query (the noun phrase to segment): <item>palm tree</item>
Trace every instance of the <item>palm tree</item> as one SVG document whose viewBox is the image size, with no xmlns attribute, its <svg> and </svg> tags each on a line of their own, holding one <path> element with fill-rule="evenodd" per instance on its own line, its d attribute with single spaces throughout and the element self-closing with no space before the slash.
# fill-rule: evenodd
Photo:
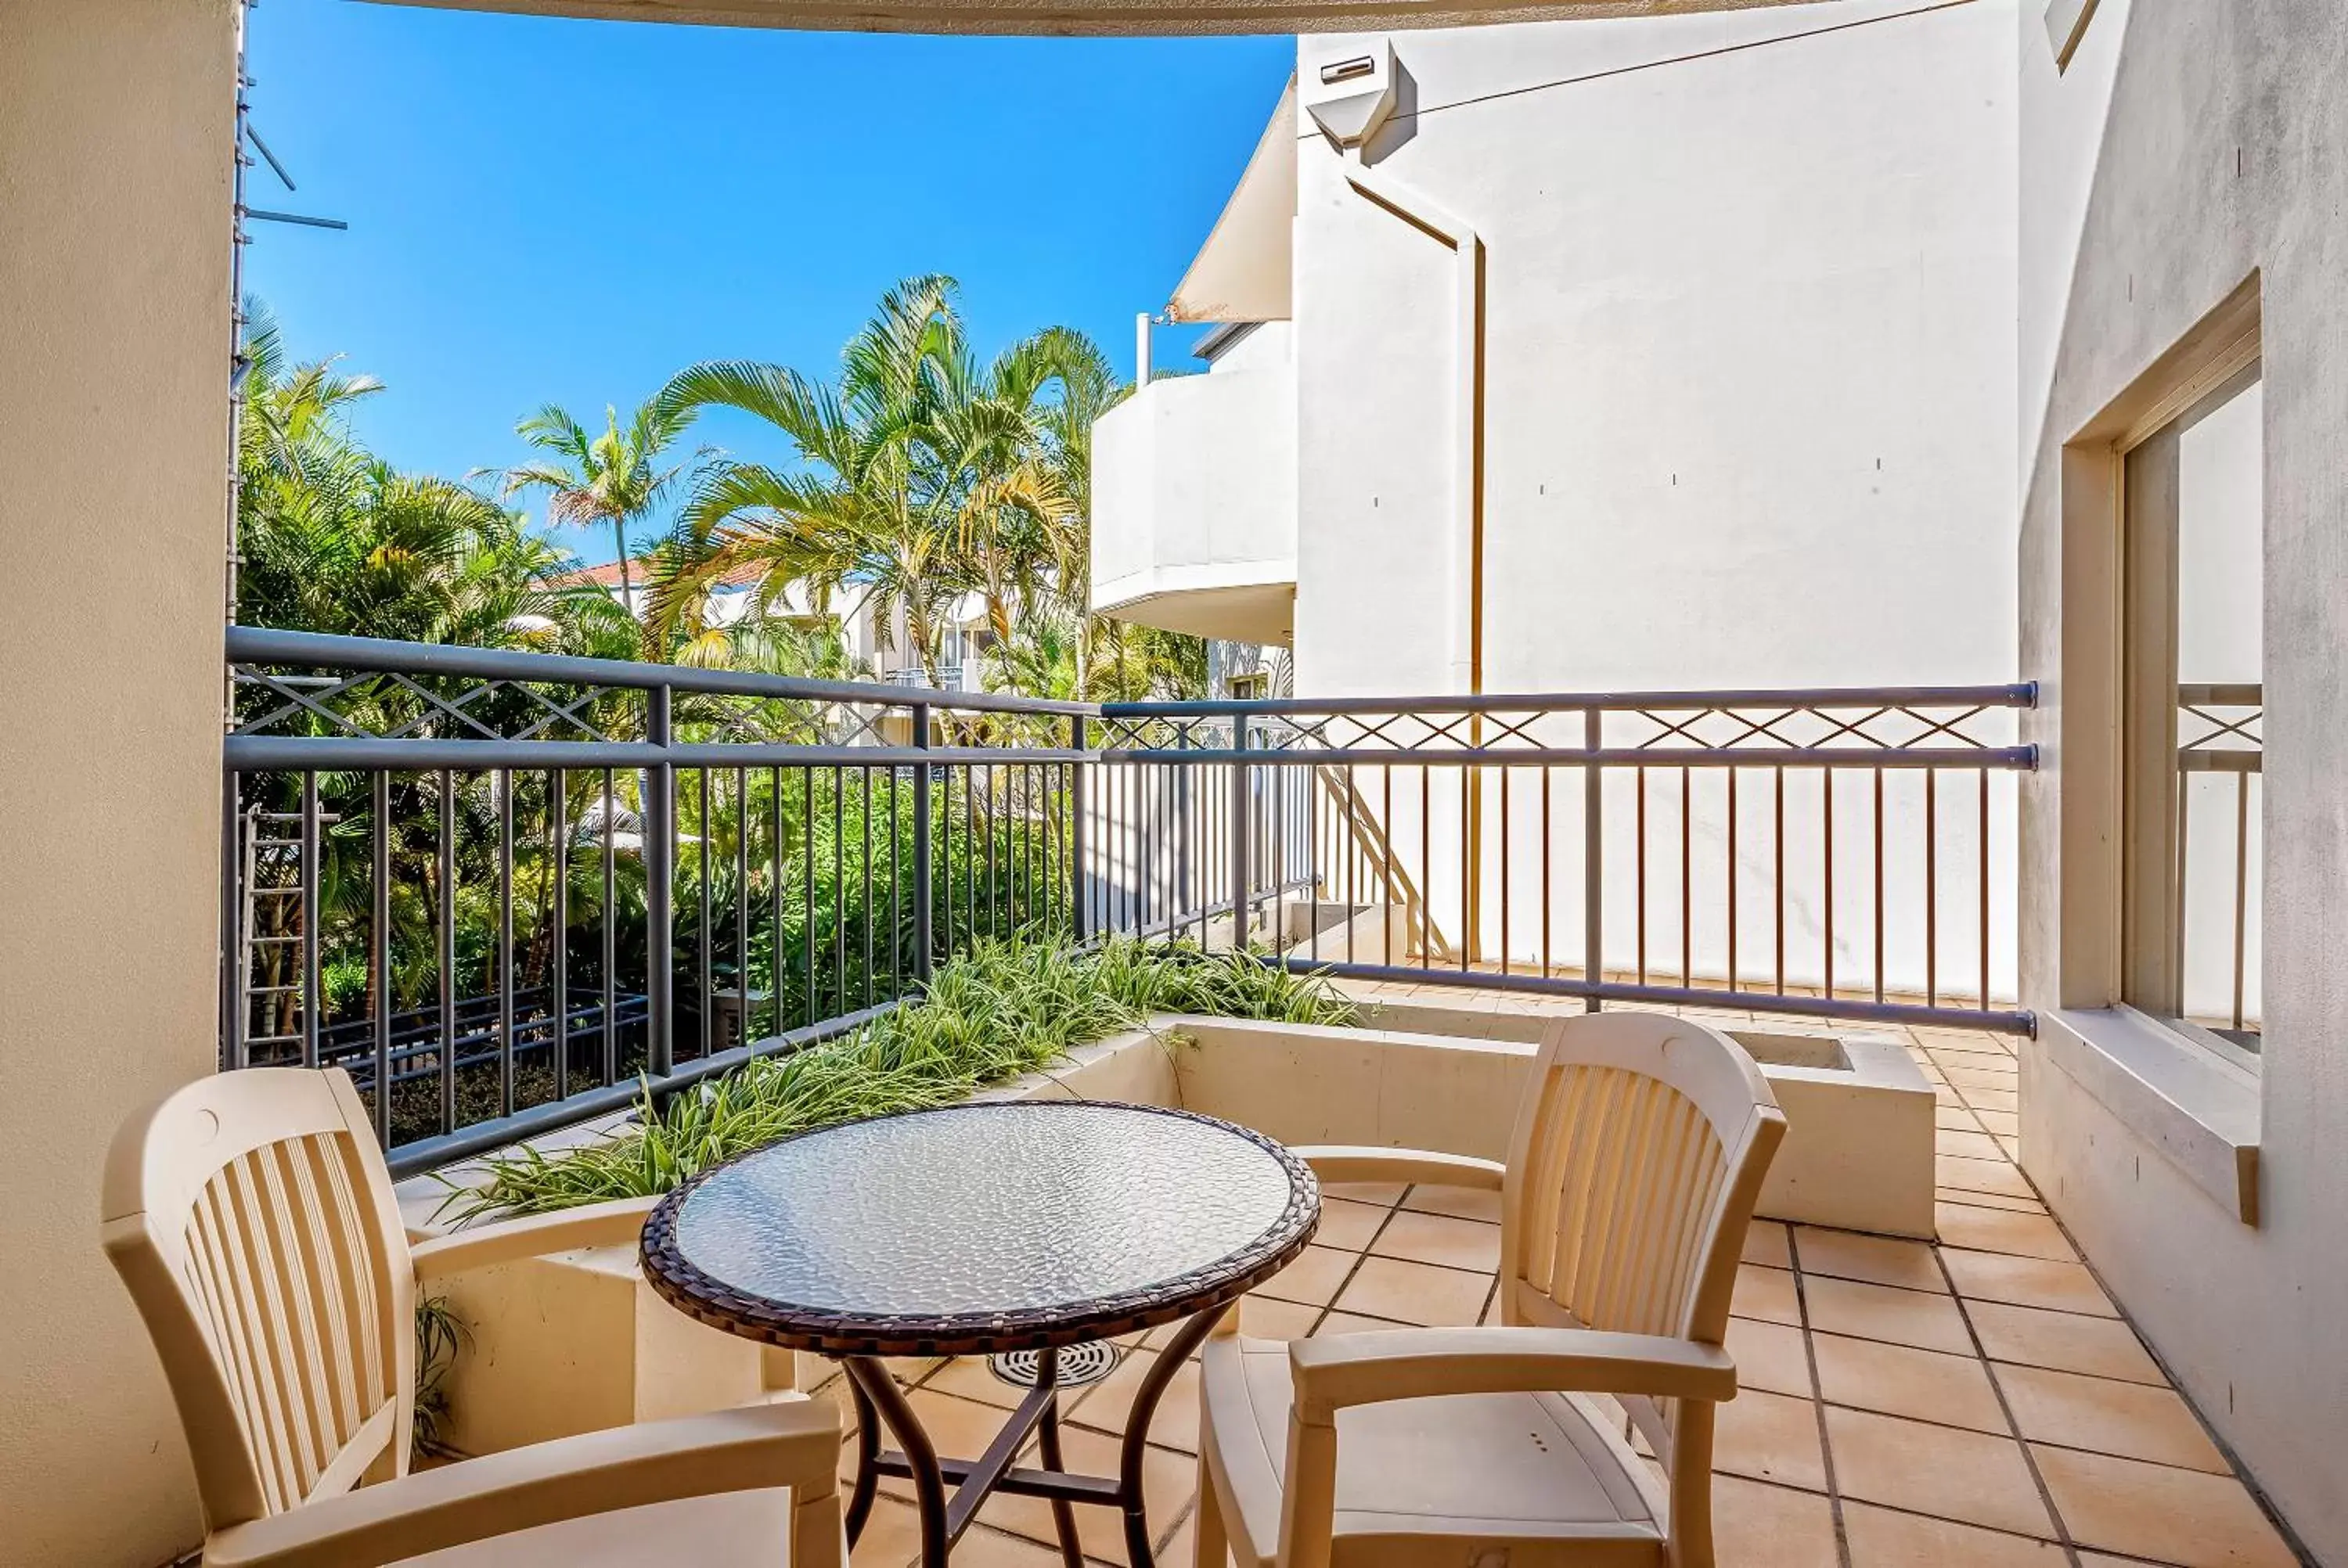
<svg viewBox="0 0 2348 1568">
<path fill-rule="evenodd" d="M 839 682 L 870 681 L 870 667 L 855 655 L 836 624 L 803 625 L 778 617 L 739 620 L 725 631 L 722 654 L 705 661 L 711 667 L 783 676 Z"/>
<path fill-rule="evenodd" d="M 949 366 L 948 396 L 936 422 L 936 438 L 951 469 L 968 475 L 967 482 L 951 494 L 951 532 L 959 556 L 984 599 L 996 638 L 1010 639 L 1014 608 L 1039 609 L 1068 590 L 1086 557 L 1086 453 L 1058 438 L 1079 381 L 1106 369 L 1106 360 L 1088 338 L 1067 328 L 1050 328 L 1012 345 L 982 371 L 964 354 Z"/>
<path fill-rule="evenodd" d="M 502 476 L 503 493 L 509 497 L 534 488 L 546 491 L 548 522 L 582 528 L 608 524 L 613 531 L 621 577 L 623 604 L 634 608 L 628 525 L 654 507 L 683 470 L 684 465 L 661 466 L 660 457 L 693 421 L 696 409 L 655 398 L 638 407 L 623 431 L 613 408 L 606 406 L 607 431 L 593 436 L 565 408 L 549 404 L 516 425 L 516 434 L 547 456 L 546 460 L 506 469 Z"/>
<path fill-rule="evenodd" d="M 352 446 L 346 429 L 349 405 L 382 391 L 383 384 L 374 376 L 336 374 L 337 356 L 289 369 L 278 324 L 267 306 L 249 296 L 243 302 L 247 324 L 240 351 L 244 368 L 239 389 L 243 410 L 238 426 L 240 483 L 266 486 L 298 482 L 304 475 L 332 464 Z"/>
<path fill-rule="evenodd" d="M 349 427 L 349 408 L 381 387 L 372 377 L 340 374 L 333 360 L 290 365 L 273 322 L 249 303 L 239 450 L 237 620 L 248 624 L 374 637 L 624 657 L 637 648 L 636 623 L 607 592 L 562 586 L 575 562 L 493 497 L 441 477 L 400 472 L 368 451 Z M 386 998 L 412 999 L 436 970 L 413 956 L 432 951 L 438 855 L 393 832 L 390 901 L 400 961 L 379 967 L 356 957 L 371 940 L 373 794 L 365 774 L 337 771 L 316 775 L 329 831 L 317 873 L 325 998 L 336 1007 L 337 977 L 355 977 L 357 1004 L 372 1015 Z M 485 778 L 460 788 L 460 841 L 453 850 L 464 950 L 478 952 L 496 913 L 480 902 L 489 876 L 495 819 Z M 434 711 L 411 680 L 382 679 L 345 691 L 335 705 L 355 723 L 399 733 L 433 723 Z M 239 808 L 294 810 L 294 774 L 243 774 L 237 783 Z M 268 942 L 257 961 L 289 1028 L 295 1001 L 290 943 Z M 551 895 L 544 866 L 533 872 L 527 847 L 517 864 L 526 887 L 535 875 L 537 941 L 525 972 L 542 975 L 549 946 L 542 912 Z M 265 898 L 252 912 L 257 937 L 293 936 L 298 906 Z M 235 691 L 240 721 L 281 704 L 283 690 L 240 682 Z M 423 810 L 417 774 L 392 777 L 395 825 Z M 613 703 L 597 725 L 625 724 L 626 707 Z M 468 712 L 482 715 L 505 698 L 494 694 Z M 331 733 L 333 722 L 313 715 L 311 733 Z"/>
<path fill-rule="evenodd" d="M 717 405 L 742 410 L 772 424 L 791 444 L 794 466 L 732 462 L 712 471 L 682 512 L 677 549 L 654 584 L 651 621 L 672 637 L 716 579 L 748 568 L 757 574 L 754 606 L 768 610 L 802 583 L 811 610 L 825 611 L 833 597 L 851 593 L 871 612 L 885 647 L 901 619 L 914 655 L 933 682 L 946 605 L 968 590 L 983 593 L 998 637 L 1008 640 L 1019 607 L 1040 605 L 1079 548 L 1082 517 L 1046 425 L 1066 366 L 1081 364 L 1082 335 L 1056 329 L 1022 341 L 983 367 L 970 351 L 950 277 L 912 277 L 885 293 L 874 315 L 846 345 L 837 385 L 826 385 L 782 366 L 743 362 L 698 364 L 675 376 L 656 402 L 684 412 Z"/>
<path fill-rule="evenodd" d="M 1045 699 L 1123 702 L 1197 698 L 1206 690 L 1205 645 L 1197 638 L 1106 619 L 1080 620 L 1074 610 L 1056 603 L 1022 618 L 1015 636 L 988 651 L 985 671 L 986 688 Z"/>
<path fill-rule="evenodd" d="M 1058 597 L 1073 610 L 1078 630 L 1073 651 L 1078 691 L 1091 689 L 1090 669 L 1102 626 L 1092 612 L 1090 598 L 1091 434 L 1096 422 L 1128 396 L 1134 389 L 1117 376 L 1098 345 L 1083 333 L 1054 328 L 1041 336 L 1050 340 L 1049 354 L 1059 395 L 1040 406 L 1038 421 L 1046 460 L 1059 491 L 1068 501 L 1071 520 L 1062 536 L 1062 551 L 1052 566 Z"/>
<path fill-rule="evenodd" d="M 1077 701 L 1083 692 L 1082 664 L 1077 652 L 1077 624 L 1071 616 L 1056 610 L 1025 617 L 1014 638 L 997 642 L 985 654 L 983 682 L 989 691 L 1010 692 L 1049 701 Z"/>
<path fill-rule="evenodd" d="M 578 646 L 596 641 L 599 613 L 557 586 L 571 561 L 490 497 L 445 477 L 400 472 L 373 455 L 350 433 L 348 407 L 382 389 L 373 377 L 339 375 L 332 359 L 289 366 L 274 323 L 262 308 L 249 304 L 239 448 L 237 619 L 243 623 L 396 639 L 510 647 Z"/>
</svg>

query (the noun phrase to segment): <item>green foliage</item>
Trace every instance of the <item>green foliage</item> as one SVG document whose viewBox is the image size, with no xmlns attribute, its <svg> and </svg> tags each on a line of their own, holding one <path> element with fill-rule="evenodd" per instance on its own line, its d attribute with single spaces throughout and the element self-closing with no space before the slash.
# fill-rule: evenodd
<svg viewBox="0 0 2348 1568">
<path fill-rule="evenodd" d="M 863 1118 L 959 1102 L 981 1088 L 1047 1066 L 1077 1047 L 1145 1024 L 1153 1014 L 1183 1012 L 1315 1024 L 1350 1024 L 1356 1017 L 1353 1006 L 1318 978 L 1295 976 L 1245 955 L 1214 954 L 1120 938 L 1083 951 L 1045 942 L 988 943 L 940 968 L 924 997 L 844 1037 L 788 1055 L 762 1058 L 657 1105 L 645 1091 L 633 1123 L 604 1140 L 545 1154 L 531 1149 L 494 1156 L 451 1191 L 448 1209 L 459 1221 L 494 1213 L 529 1214 L 667 1191 L 718 1162 L 794 1133 Z"/>
<path fill-rule="evenodd" d="M 368 968 L 364 958 L 356 955 L 345 955 L 322 964 L 320 976 L 329 1013 L 338 1015 L 365 1005 L 369 978 Z"/>
<path fill-rule="evenodd" d="M 348 428 L 350 409 L 382 388 L 372 377 L 337 375 L 331 360 L 299 366 L 287 364 L 276 328 L 263 309 L 249 302 L 243 415 L 239 431 L 238 621 L 246 624 L 392 639 L 540 651 L 625 655 L 634 645 L 633 624 L 607 593 L 569 590 L 558 580 L 573 564 L 561 550 L 528 532 L 521 518 L 460 483 L 396 471 L 367 451 Z"/>
<path fill-rule="evenodd" d="M 1050 328 L 982 363 L 970 349 L 949 280 L 931 276 L 891 290 L 822 384 L 772 365 L 694 366 L 623 422 L 609 408 L 602 432 L 550 405 L 519 425 L 532 461 L 469 483 L 397 471 L 366 448 L 349 417 L 382 384 L 324 362 L 292 364 L 267 313 L 250 302 L 238 456 L 238 620 L 248 625 L 842 679 L 865 677 L 825 610 L 834 595 L 902 612 L 926 664 L 952 600 L 982 594 L 997 633 L 990 685 L 1035 695 L 1125 699 L 1201 694 L 1205 655 L 1198 641 L 1097 619 L 1086 610 L 1090 427 L 1128 392 L 1083 334 Z M 316 774 L 324 846 L 316 869 L 319 1027 L 332 1037 L 388 1015 L 397 1030 L 433 1030 L 443 982 L 465 1008 L 512 980 L 518 1041 L 542 1030 L 558 968 L 572 995 L 622 999 L 607 1068 L 624 1080 L 645 1061 L 647 1031 L 626 1010 L 652 988 L 639 774 L 572 769 L 557 784 L 542 771 L 393 771 L 380 817 L 366 773 Z M 914 968 L 911 785 L 888 770 L 833 774 L 752 769 L 737 800 L 720 769 L 705 811 L 698 777 L 681 774 L 674 922 L 677 1039 L 685 1046 L 783 1031 L 896 997 Z M 941 774 L 932 892 L 942 954 L 980 930 L 1037 938 L 1066 923 L 1069 800 L 1033 769 Z M 527 692 L 422 675 L 356 681 L 331 697 L 355 729 L 418 738 L 479 733 L 571 734 Z M 848 744 L 857 733 L 829 703 L 686 698 L 674 712 L 680 742 Z M 304 1023 L 295 900 L 255 899 L 252 1036 L 283 1043 Z M 504 1080 L 494 1062 L 460 1062 L 449 1085 L 459 1126 L 555 1096 L 553 1052 L 538 1048 Z M 528 492 L 554 526 L 612 531 L 625 573 L 654 585 L 649 629 L 511 506 Z M 757 414 L 790 444 L 771 469 L 683 451 L 696 409 L 716 405 Z M 942 744 L 1064 744 L 1066 720 L 1014 714 L 938 714 Z M 442 1130 L 442 1084 L 417 1075 L 391 1090 L 395 1145 Z M 303 805 L 299 774 L 242 774 L 235 805 L 282 825 Z M 578 730 L 623 741 L 642 734 L 641 701 L 609 691 L 576 707 Z M 709 626 L 712 590 L 747 566 L 757 572 L 750 615 Z M 605 1080 L 606 1054 L 592 1041 L 565 1058 L 570 1086 Z M 234 695 L 240 724 L 285 706 L 282 692 L 246 683 Z M 274 721 L 280 733 L 342 733 L 337 720 L 294 712 Z M 273 888 L 295 875 L 292 856 L 262 856 L 254 885 Z M 375 855 L 386 840 L 388 932 L 376 931 Z M 499 928 L 510 886 L 514 948 L 502 973 Z M 701 974 L 725 999 L 701 1014 Z M 668 530 L 648 559 L 633 550 L 654 530 Z M 441 960 L 442 897 L 452 926 Z"/>
<path fill-rule="evenodd" d="M 980 595 L 999 645 L 1042 638 L 1055 618 L 1069 624 L 1065 677 L 1051 656 L 1005 665 L 1002 680 L 1029 695 L 1096 694 L 1088 667 L 1105 638 L 1116 666 L 1099 694 L 1127 698 L 1184 693 L 1158 679 L 1194 661 L 1203 680 L 1203 644 L 1188 638 L 1195 661 L 1170 648 L 1174 634 L 1108 629 L 1087 610 L 1092 424 L 1127 394 L 1096 343 L 1070 328 L 1045 328 L 982 364 L 972 350 L 951 277 L 911 277 L 883 295 L 873 316 L 844 347 L 838 378 L 825 381 L 778 364 L 710 362 L 682 370 L 655 402 L 679 419 L 715 405 L 759 417 L 789 445 L 786 463 L 721 460 L 705 467 L 673 538 L 654 559 L 650 638 L 663 646 L 696 640 L 712 584 L 752 572 L 759 608 L 777 606 L 795 585 L 819 613 L 840 597 L 863 604 L 884 640 L 901 623 L 915 659 L 934 682 L 949 609 L 965 594 Z M 1136 651 L 1173 657 L 1136 668 L 1122 643 L 1133 638 Z"/>
<path fill-rule="evenodd" d="M 1098 986 L 1134 1017 L 1176 1013 L 1342 1027 L 1358 1022 L 1358 1009 L 1318 975 L 1298 975 L 1264 961 L 1256 955 L 1208 954 L 1187 941 L 1158 946 L 1133 938 L 1112 938 L 1082 958 L 1088 983 Z"/>
<path fill-rule="evenodd" d="M 1047 605 L 1021 619 L 1011 640 L 990 647 L 983 661 L 987 689 L 1057 701 L 1129 702 L 1193 699 L 1207 695 L 1206 644 L 1198 638 L 1107 619 L 1083 620 L 1057 605 Z"/>
<path fill-rule="evenodd" d="M 419 1298 L 414 1314 L 417 1346 L 415 1393 L 412 1425 L 415 1447 L 428 1454 L 447 1454 L 443 1430 L 448 1409 L 445 1382 L 461 1346 L 469 1340 L 469 1331 L 443 1296 Z"/>
<path fill-rule="evenodd" d="M 654 401 L 639 406 L 623 430 L 613 407 L 606 407 L 606 432 L 594 436 L 565 409 L 551 404 L 517 424 L 516 434 L 542 455 L 541 460 L 504 471 L 500 487 L 507 497 L 535 490 L 544 491 L 547 520 L 551 525 L 586 528 L 607 525 L 612 528 L 623 602 L 633 602 L 634 584 L 630 524 L 654 510 L 683 471 L 683 464 L 662 466 L 660 459 L 689 425 L 695 411 Z M 646 656 L 659 652 L 647 636 Z"/>
</svg>

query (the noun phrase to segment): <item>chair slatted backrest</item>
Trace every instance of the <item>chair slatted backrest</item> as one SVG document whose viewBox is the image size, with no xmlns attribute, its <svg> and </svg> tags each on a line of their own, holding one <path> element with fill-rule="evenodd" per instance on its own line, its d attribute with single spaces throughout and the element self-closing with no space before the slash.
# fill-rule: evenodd
<svg viewBox="0 0 2348 1568">
<path fill-rule="evenodd" d="M 1733 1040 L 1704 1025 L 1662 1014 L 1615 1011 L 1562 1020 L 1546 1033 L 1519 1112 L 1504 1191 L 1501 1300 L 1504 1322 L 1663 1336 L 1719 1345 L 1725 1333 L 1739 1253 L 1763 1174 L 1783 1132 L 1783 1118 L 1758 1068 Z M 1662 1454 L 1677 1414 L 1663 1402 L 1626 1396 L 1622 1403 Z"/>
<path fill-rule="evenodd" d="M 413 1268 L 388 1176 L 363 1103 L 345 1072 L 258 1068 L 206 1079 L 183 1088 L 121 1128 L 109 1155 L 105 1189 L 104 1244 L 139 1306 L 161 1358 L 194 1457 L 209 1529 L 217 1530 L 407 1471 L 415 1353 Z"/>
</svg>

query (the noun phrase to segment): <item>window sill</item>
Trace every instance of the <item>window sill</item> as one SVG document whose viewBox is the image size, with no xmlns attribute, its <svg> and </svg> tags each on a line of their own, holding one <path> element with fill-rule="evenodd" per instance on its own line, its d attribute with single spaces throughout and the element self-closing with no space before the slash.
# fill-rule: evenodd
<svg viewBox="0 0 2348 1568">
<path fill-rule="evenodd" d="M 2058 1009 L 2044 1018 L 2040 1039 L 2046 1058 L 2245 1225 L 2256 1225 L 2261 1117 L 2259 1079 L 2140 1011 L 2121 1007 L 2097 1009 Z"/>
</svg>

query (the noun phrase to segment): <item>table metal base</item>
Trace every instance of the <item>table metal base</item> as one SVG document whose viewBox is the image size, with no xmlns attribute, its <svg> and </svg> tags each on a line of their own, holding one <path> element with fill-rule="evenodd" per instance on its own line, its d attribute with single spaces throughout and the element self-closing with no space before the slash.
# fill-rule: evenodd
<svg viewBox="0 0 2348 1568">
<path fill-rule="evenodd" d="M 973 1460 L 941 1457 L 882 1359 L 842 1357 L 858 1417 L 858 1467 L 845 1521 L 851 1546 L 869 1518 L 880 1475 L 900 1476 L 912 1481 L 922 1540 L 922 1568 L 946 1568 L 951 1551 L 990 1495 L 997 1491 L 1048 1499 L 1065 1568 L 1083 1568 L 1072 1503 L 1115 1507 L 1122 1513 L 1129 1568 L 1155 1568 L 1141 1486 L 1148 1430 L 1167 1386 L 1229 1308 L 1227 1305 L 1190 1317 L 1159 1355 L 1136 1394 L 1121 1444 L 1119 1473 L 1115 1479 L 1069 1473 L 1061 1468 L 1057 1352 L 1041 1352 L 1036 1383 L 980 1458 Z M 1011 1461 L 1035 1436 L 1043 1468 L 1016 1467 Z M 880 1447 L 883 1423 L 901 1446 L 891 1450 Z"/>
</svg>

